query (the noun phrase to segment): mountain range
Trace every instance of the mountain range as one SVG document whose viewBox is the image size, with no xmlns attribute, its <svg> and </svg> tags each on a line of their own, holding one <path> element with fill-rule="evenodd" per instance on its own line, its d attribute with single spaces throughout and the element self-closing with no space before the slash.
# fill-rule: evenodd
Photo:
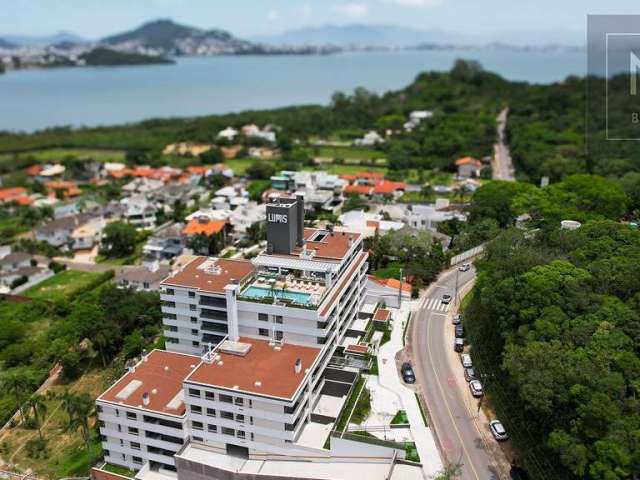
<svg viewBox="0 0 640 480">
<path fill-rule="evenodd" d="M 520 31 L 504 31 L 488 35 L 461 33 L 434 28 L 426 29 L 388 25 L 359 24 L 337 25 L 328 24 L 323 26 L 302 28 L 269 35 L 251 36 L 251 40 L 274 45 L 286 45 L 291 44 L 396 47 L 404 47 L 422 44 L 467 46 L 472 45 L 478 46 L 500 44 L 517 47 L 554 45 L 579 46 L 585 44 L 583 32 L 556 29 Z"/>
<path fill-rule="evenodd" d="M 0 46 L 2 46 L 2 40 L 12 46 L 22 47 L 37 46 L 46 46 L 64 43 L 74 44 L 85 43 L 87 40 L 79 36 L 72 33 L 62 31 L 55 34 L 46 36 L 11 35 L 6 35 L 0 38 Z M 8 45 L 3 48 L 10 48 Z"/>
</svg>

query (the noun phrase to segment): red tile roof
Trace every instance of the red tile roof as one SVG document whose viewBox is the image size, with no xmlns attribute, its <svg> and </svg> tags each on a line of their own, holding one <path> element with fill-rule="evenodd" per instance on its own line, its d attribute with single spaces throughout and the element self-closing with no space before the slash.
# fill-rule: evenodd
<svg viewBox="0 0 640 480">
<path fill-rule="evenodd" d="M 373 187 L 366 185 L 351 184 L 346 186 L 345 187 L 344 192 L 347 193 L 362 195 L 371 195 L 374 189 Z"/>
<path fill-rule="evenodd" d="M 216 361 L 211 364 L 201 363 L 189 376 L 185 381 L 225 389 L 287 399 L 292 399 L 306 376 L 306 369 L 310 369 L 318 357 L 321 349 L 313 347 L 296 345 L 288 343 L 281 345 L 279 350 L 270 345 L 268 341 L 242 337 L 238 341 L 252 345 L 250 351 L 244 356 L 235 355 L 218 351 L 222 365 Z M 300 374 L 295 372 L 295 363 L 300 358 L 302 366 Z"/>
<path fill-rule="evenodd" d="M 346 347 L 345 352 L 348 353 L 352 353 L 362 355 L 366 354 L 369 350 L 369 346 L 365 344 L 366 345 L 360 344 L 351 344 Z"/>
<path fill-rule="evenodd" d="M 222 232 L 227 224 L 227 220 L 217 220 L 205 218 L 194 218 L 183 229 L 183 234 L 190 235 L 203 234 L 209 236 Z"/>
<path fill-rule="evenodd" d="M 376 277 L 372 275 L 368 275 L 369 279 L 383 286 L 394 289 L 398 289 L 400 285 L 400 281 L 396 279 L 384 279 Z M 402 290 L 410 292 L 412 289 L 411 284 L 404 282 L 402 284 Z"/>
<path fill-rule="evenodd" d="M 44 166 L 40 164 L 34 164 L 24 170 L 25 173 L 30 176 L 37 176 L 44 168 Z"/>
<path fill-rule="evenodd" d="M 161 283 L 164 286 L 172 286 L 188 288 L 193 288 L 205 292 L 224 294 L 224 287 L 231 283 L 233 279 L 241 282 L 254 272 L 254 267 L 251 262 L 244 260 L 236 260 L 199 256 L 190 261 L 189 263 Z M 214 273 L 199 267 L 207 260 L 211 261 L 215 261 L 215 265 L 220 270 Z"/>
<path fill-rule="evenodd" d="M 197 356 L 159 350 L 153 350 L 146 359 L 138 363 L 133 371 L 127 373 L 97 399 L 100 400 L 175 416 L 182 416 L 185 412 L 185 406 L 183 402 L 178 402 L 175 409 L 169 404 L 183 389 L 183 381 L 202 360 Z M 144 405 L 143 398 L 144 393 L 148 394 L 149 401 L 148 405 Z"/>
<path fill-rule="evenodd" d="M 373 320 L 375 321 L 382 322 L 386 322 L 389 320 L 391 312 L 389 310 L 383 309 L 378 309 L 374 315 Z"/>
<path fill-rule="evenodd" d="M 460 158 L 455 162 L 457 166 L 460 166 L 468 164 L 473 164 L 479 168 L 482 164 L 480 161 L 472 157 L 468 156 Z"/>
<path fill-rule="evenodd" d="M 395 182 L 387 180 L 383 180 L 383 181 L 379 183 L 374 186 L 374 194 L 390 195 L 397 191 L 402 190 L 402 191 L 406 190 L 406 183 L 402 182 Z"/>
<path fill-rule="evenodd" d="M 19 198 L 27 196 L 27 192 L 25 188 L 19 187 L 11 188 L 0 189 L 0 202 L 5 202 L 18 201 Z"/>
</svg>

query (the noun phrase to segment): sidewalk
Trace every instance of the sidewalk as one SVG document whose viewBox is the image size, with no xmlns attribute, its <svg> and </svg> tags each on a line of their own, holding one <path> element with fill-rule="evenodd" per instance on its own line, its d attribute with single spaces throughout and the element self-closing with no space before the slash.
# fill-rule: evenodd
<svg viewBox="0 0 640 480">
<path fill-rule="evenodd" d="M 443 467 L 442 461 L 430 428 L 425 426 L 419 406 L 413 390 L 406 387 L 403 383 L 396 367 L 395 358 L 397 353 L 404 348 L 403 341 L 404 326 L 402 321 L 407 319 L 409 314 L 415 307 L 414 302 L 403 303 L 402 310 L 392 310 L 393 326 L 391 340 L 380 348 L 378 354 L 379 384 L 389 392 L 395 394 L 399 400 L 409 419 L 411 432 L 423 466 L 423 470 L 427 478 L 433 478 L 440 473 Z"/>
</svg>

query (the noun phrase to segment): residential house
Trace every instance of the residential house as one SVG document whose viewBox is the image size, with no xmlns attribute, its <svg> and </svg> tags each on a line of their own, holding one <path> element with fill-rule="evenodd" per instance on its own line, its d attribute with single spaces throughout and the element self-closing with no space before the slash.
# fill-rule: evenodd
<svg viewBox="0 0 640 480">
<path fill-rule="evenodd" d="M 233 210 L 238 207 L 247 204 L 249 200 L 249 194 L 240 183 L 235 185 L 224 187 L 214 192 L 214 197 L 210 202 L 211 207 L 218 210 Z"/>
<path fill-rule="evenodd" d="M 272 143 L 276 143 L 276 135 L 275 131 L 265 129 L 261 130 L 257 125 L 253 124 L 249 124 L 242 127 L 241 132 L 247 137 L 259 138 Z"/>
<path fill-rule="evenodd" d="M 398 308 L 401 302 L 410 301 L 412 288 L 410 283 L 401 282 L 397 279 L 385 279 L 376 277 L 373 275 L 367 275 L 365 303 L 381 303 L 389 307 Z"/>
<path fill-rule="evenodd" d="M 448 199 L 437 199 L 435 203 L 427 205 L 421 204 L 411 204 L 407 207 L 406 218 L 406 224 L 412 228 L 436 231 L 438 224 L 444 221 L 455 219 L 462 221 L 466 221 L 466 215 L 455 207 L 452 207 Z"/>
<path fill-rule="evenodd" d="M 159 291 L 160 283 L 170 275 L 171 271 L 170 266 L 161 266 L 156 262 L 146 266 L 125 266 L 118 271 L 115 277 L 115 282 L 118 287 L 123 288 L 130 288 L 139 291 Z"/>
<path fill-rule="evenodd" d="M 72 233 L 79 227 L 87 223 L 92 219 L 92 215 L 88 214 L 78 214 L 52 220 L 35 229 L 35 240 L 42 241 L 59 248 L 68 248 L 72 243 Z"/>
<path fill-rule="evenodd" d="M 56 205 L 53 209 L 53 216 L 55 219 L 62 218 L 67 216 L 76 215 L 80 213 L 80 204 L 76 201 L 68 202 L 60 205 Z"/>
<path fill-rule="evenodd" d="M 367 133 L 361 139 L 357 139 L 353 142 L 355 146 L 368 147 L 373 147 L 384 143 L 384 139 L 375 131 L 372 130 Z"/>
<path fill-rule="evenodd" d="M 82 192 L 81 190 L 75 182 L 62 180 L 53 180 L 45 183 L 45 186 L 48 192 L 49 196 L 53 196 L 57 198 L 61 198 L 65 199 L 79 196 Z"/>
<path fill-rule="evenodd" d="M 182 254 L 185 247 L 185 239 L 182 230 L 185 225 L 178 223 L 162 229 L 157 232 L 149 238 L 143 248 L 143 257 L 145 263 L 166 260 L 170 260 Z"/>
<path fill-rule="evenodd" d="M 22 187 L 15 187 L 13 188 L 8 188 L 0 189 L 0 205 L 5 204 L 16 203 L 20 205 L 29 205 L 32 203 L 32 199 L 29 196 L 26 189 Z"/>
<path fill-rule="evenodd" d="M 30 254 L 22 252 L 11 252 L 11 247 L 3 247 L 0 251 L 0 293 L 18 293 L 34 285 L 54 274 L 46 267 L 39 267 L 34 257 Z"/>
<path fill-rule="evenodd" d="M 203 235 L 207 237 L 219 236 L 221 248 L 227 244 L 229 229 L 229 222 L 226 220 L 215 220 L 204 217 L 199 218 L 195 218 L 189 221 L 183 229 L 183 234 L 187 236 L 187 238 L 193 237 L 197 235 Z"/>
<path fill-rule="evenodd" d="M 259 204 L 256 202 L 251 201 L 246 204 L 239 207 L 232 211 L 229 220 L 234 232 L 234 239 L 237 239 L 245 235 L 248 227 L 258 222 L 262 222 L 266 220 L 266 206 L 263 204 Z"/>
<path fill-rule="evenodd" d="M 163 151 L 163 155 L 172 155 L 189 156 L 196 157 L 210 150 L 213 146 L 205 144 L 196 144 L 184 142 L 173 144 L 166 145 Z"/>
<path fill-rule="evenodd" d="M 231 141 L 237 136 L 239 132 L 235 129 L 231 127 L 227 127 L 217 133 L 217 137 Z"/>
<path fill-rule="evenodd" d="M 122 220 L 132 224 L 141 229 L 149 229 L 154 227 L 156 223 L 156 219 L 157 207 L 142 196 L 138 195 L 122 199 L 120 203 L 125 207 L 125 209 L 122 215 Z"/>
<path fill-rule="evenodd" d="M 345 213 L 339 216 L 338 221 L 340 225 L 334 227 L 335 231 L 348 231 L 360 233 L 364 238 L 373 237 L 377 233 L 383 235 L 389 232 L 402 229 L 405 225 L 401 222 L 384 220 L 383 215 L 366 212 L 362 210 L 353 210 Z"/>
<path fill-rule="evenodd" d="M 94 217 L 84 224 L 79 226 L 72 232 L 71 237 L 72 244 L 71 248 L 74 250 L 90 250 L 100 242 L 104 228 L 106 224 L 105 220 L 101 217 Z"/>
<path fill-rule="evenodd" d="M 133 179 L 122 187 L 123 192 L 127 195 L 146 195 L 161 190 L 165 185 L 164 181 L 143 177 L 138 177 Z"/>
<path fill-rule="evenodd" d="M 481 171 L 484 167 L 484 165 L 481 161 L 469 156 L 458 159 L 455 163 L 457 168 L 457 174 L 458 178 L 464 179 L 469 178 L 476 178 L 480 177 Z"/>
</svg>

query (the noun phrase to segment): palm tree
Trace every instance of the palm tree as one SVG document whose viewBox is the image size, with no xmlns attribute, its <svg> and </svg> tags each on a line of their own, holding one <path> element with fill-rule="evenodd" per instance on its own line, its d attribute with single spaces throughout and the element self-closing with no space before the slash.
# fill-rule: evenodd
<svg viewBox="0 0 640 480">
<path fill-rule="evenodd" d="M 22 419 L 24 422 L 25 416 L 23 409 L 23 395 L 28 388 L 30 383 L 27 377 L 19 371 L 12 371 L 4 375 L 1 381 L 2 389 L 4 390 L 13 392 L 17 409 L 20 413 Z"/>
<path fill-rule="evenodd" d="M 41 441 L 43 440 L 42 429 L 45 414 L 47 410 L 46 397 L 42 395 L 38 394 L 33 394 L 27 402 L 27 405 L 32 409 L 35 421 L 38 429 L 39 437 Z"/>
<path fill-rule="evenodd" d="M 94 403 L 90 396 L 86 394 L 76 394 L 66 391 L 60 397 L 63 409 L 65 410 L 69 418 L 67 428 L 71 431 L 76 432 L 79 428 L 83 438 L 87 452 L 89 466 L 92 462 L 92 458 L 90 442 L 90 437 L 89 418 L 93 415 Z"/>
</svg>

